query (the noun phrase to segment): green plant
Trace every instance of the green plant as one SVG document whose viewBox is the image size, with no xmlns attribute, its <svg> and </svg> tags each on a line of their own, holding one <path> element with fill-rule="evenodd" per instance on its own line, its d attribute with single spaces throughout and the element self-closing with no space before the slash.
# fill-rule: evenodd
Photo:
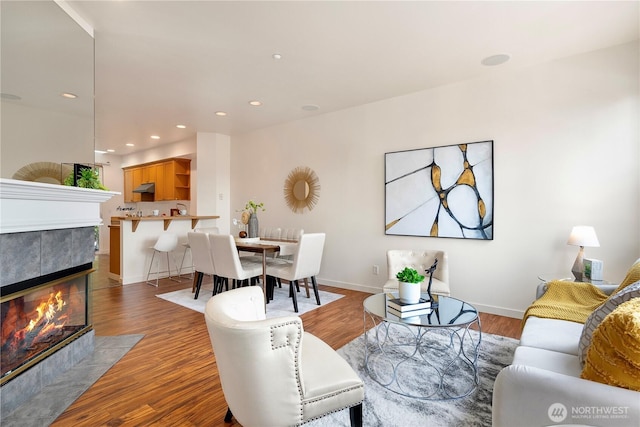
<svg viewBox="0 0 640 427">
<path fill-rule="evenodd" d="M 264 207 L 264 203 L 260 202 L 261 203 L 257 203 L 251 200 L 249 200 L 246 204 L 244 208 L 244 210 L 250 212 L 248 213 L 253 214 L 257 213 L 257 210 L 260 209 L 263 211 L 267 210 Z"/>
<path fill-rule="evenodd" d="M 399 281 L 407 283 L 420 283 L 424 280 L 425 276 L 419 274 L 416 270 L 411 268 L 405 267 L 404 269 L 396 274 L 396 277 Z"/>
<path fill-rule="evenodd" d="M 80 177 L 77 179 L 76 184 L 78 187 L 85 188 L 105 190 L 109 190 L 100 182 L 98 171 L 90 168 L 80 169 Z M 73 186 L 74 177 L 72 172 L 64 179 L 64 185 Z"/>
</svg>

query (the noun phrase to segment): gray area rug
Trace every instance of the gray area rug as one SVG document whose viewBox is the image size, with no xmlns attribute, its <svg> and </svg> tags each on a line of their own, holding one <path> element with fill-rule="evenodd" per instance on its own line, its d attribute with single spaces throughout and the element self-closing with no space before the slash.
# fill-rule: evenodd
<svg viewBox="0 0 640 427">
<path fill-rule="evenodd" d="M 276 287 L 274 291 L 274 299 L 267 304 L 266 317 L 270 318 L 304 314 L 319 307 L 316 302 L 312 288 L 310 286 L 310 298 L 307 298 L 303 285 L 297 295 L 298 309 L 298 314 L 294 311 L 292 299 L 289 296 L 289 284 L 283 284 L 282 288 Z M 207 302 L 211 297 L 213 288 L 211 283 L 203 284 L 197 300 L 194 299 L 194 295 L 191 291 L 191 287 L 184 289 L 167 293 L 156 295 L 157 297 L 204 314 L 204 308 Z M 319 290 L 321 305 L 325 305 L 343 297 L 343 295 Z"/>
<path fill-rule="evenodd" d="M 144 335 L 137 334 L 135 335 L 107 336 L 95 336 L 94 353 L 83 359 L 75 366 L 61 375 L 59 379 L 47 386 L 30 400 L 18 408 L 8 416 L 1 420 L 2 427 L 41 427 L 50 425 L 79 397 L 140 341 Z"/>
<path fill-rule="evenodd" d="M 340 349 L 337 352 L 348 361 L 365 383 L 365 401 L 363 407 L 364 425 L 380 427 L 465 426 L 491 426 L 491 411 L 493 384 L 499 371 L 511 363 L 518 340 L 489 334 L 482 334 L 478 355 L 479 386 L 467 396 L 452 400 L 425 400 L 410 398 L 389 390 L 373 380 L 370 374 L 364 367 L 364 336 L 361 336 Z M 415 390 L 424 390 L 426 385 L 440 384 L 438 379 L 434 380 L 433 371 L 425 366 L 424 360 L 415 357 L 402 365 L 397 375 L 404 389 L 411 392 Z M 427 345 L 425 357 L 442 362 L 449 359 L 441 352 L 451 344 L 450 335 L 430 330 L 423 340 Z M 461 367 L 453 364 L 447 379 L 452 390 L 469 390 L 469 384 L 473 384 L 473 377 L 463 363 Z M 312 422 L 305 425 L 311 427 L 324 427 L 349 426 L 349 410 L 344 410 Z M 389 339 L 398 342 L 412 338 L 403 328 L 391 327 Z M 390 370 L 385 358 L 372 358 L 369 365 L 379 373 Z M 477 341 L 479 333 L 470 330 L 470 337 Z M 397 357 L 392 350 L 388 357 Z M 406 356 L 405 350 L 397 350 Z M 459 376 L 460 382 L 455 383 Z"/>
</svg>

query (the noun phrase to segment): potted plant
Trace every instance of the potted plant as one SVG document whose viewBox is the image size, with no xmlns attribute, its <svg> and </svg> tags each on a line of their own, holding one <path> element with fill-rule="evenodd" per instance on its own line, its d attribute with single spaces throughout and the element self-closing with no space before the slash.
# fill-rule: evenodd
<svg viewBox="0 0 640 427">
<path fill-rule="evenodd" d="M 421 275 L 413 268 L 405 267 L 404 269 L 396 274 L 396 278 L 399 282 L 399 297 L 402 302 L 410 304 L 418 303 L 420 299 L 421 289 L 421 284 L 424 280 L 425 276 Z"/>
<path fill-rule="evenodd" d="M 100 181 L 98 171 L 91 168 L 85 168 L 80 170 L 80 175 L 76 181 L 77 187 L 84 188 L 94 189 L 98 189 L 108 191 L 108 190 Z M 64 179 L 64 185 L 70 186 L 74 186 L 74 172 L 72 172 Z"/>
</svg>

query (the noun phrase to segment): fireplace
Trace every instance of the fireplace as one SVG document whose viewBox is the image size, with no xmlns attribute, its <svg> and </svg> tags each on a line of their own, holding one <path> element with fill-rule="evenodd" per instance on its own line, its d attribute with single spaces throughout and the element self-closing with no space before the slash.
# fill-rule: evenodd
<svg viewBox="0 0 640 427">
<path fill-rule="evenodd" d="M 91 263 L 41 277 L 25 281 L 1 288 L 0 309 L 0 374 L 0 385 L 5 383 L 92 329 L 88 319 L 88 274 L 93 271 Z"/>
<path fill-rule="evenodd" d="M 1 336 L 0 419 L 8 415 L 80 362 L 94 351 L 94 331 L 91 326 L 90 276 L 95 255 L 95 227 L 102 224 L 99 205 L 119 193 L 43 183 L 20 181 L 0 178 L 0 326 Z"/>
</svg>

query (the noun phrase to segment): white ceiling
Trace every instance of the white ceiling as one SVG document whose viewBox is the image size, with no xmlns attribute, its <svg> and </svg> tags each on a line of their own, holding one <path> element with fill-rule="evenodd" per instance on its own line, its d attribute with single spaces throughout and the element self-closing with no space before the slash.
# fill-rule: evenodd
<svg viewBox="0 0 640 427">
<path fill-rule="evenodd" d="M 119 155 L 161 144 L 183 140 L 199 132 L 214 132 L 232 135 L 468 79 L 477 78 L 639 39 L 639 2 L 581 1 L 484 2 L 430 1 L 352 1 L 276 1 L 121 1 L 67 1 L 95 30 L 96 64 L 96 127 L 97 149 L 114 148 Z M 511 61 L 495 68 L 480 65 L 482 58 L 499 53 L 511 54 Z M 318 111 L 305 111 L 300 107 L 310 104 L 319 106 Z M 261 108 L 248 105 L 249 100 L 261 100 Z M 215 111 L 227 111 L 227 117 L 216 117 Z M 274 52 L 283 55 L 281 60 L 272 59 Z M 176 129 L 175 124 L 186 124 L 186 130 Z M 149 139 L 153 134 L 161 136 L 159 142 Z M 136 144 L 134 148 L 124 147 L 129 142 Z"/>
</svg>

